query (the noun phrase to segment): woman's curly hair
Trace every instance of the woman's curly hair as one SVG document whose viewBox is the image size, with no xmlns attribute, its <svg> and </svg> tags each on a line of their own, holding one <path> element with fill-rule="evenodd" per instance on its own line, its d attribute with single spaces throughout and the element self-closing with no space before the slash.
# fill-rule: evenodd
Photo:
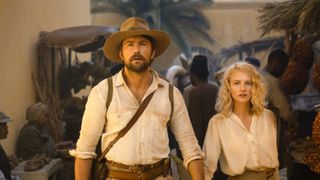
<svg viewBox="0 0 320 180">
<path fill-rule="evenodd" d="M 233 109 L 233 100 L 230 93 L 229 88 L 230 90 L 230 78 L 233 73 L 237 71 L 239 71 L 248 74 L 251 78 L 253 84 L 251 94 L 252 95 L 251 100 L 251 105 L 250 110 L 251 114 L 259 115 L 260 114 L 264 111 L 264 107 L 266 103 L 265 101 L 266 95 L 266 87 L 259 72 L 256 69 L 256 68 L 249 64 L 245 62 L 236 62 L 228 67 L 225 72 L 219 90 L 217 101 L 215 106 L 216 110 L 225 116 L 230 116 L 231 113 Z"/>
</svg>

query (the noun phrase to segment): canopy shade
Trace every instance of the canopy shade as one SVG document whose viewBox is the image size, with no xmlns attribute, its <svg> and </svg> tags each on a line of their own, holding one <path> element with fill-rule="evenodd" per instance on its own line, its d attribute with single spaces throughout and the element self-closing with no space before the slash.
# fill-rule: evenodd
<svg viewBox="0 0 320 180">
<path fill-rule="evenodd" d="M 99 48 L 103 46 L 105 39 L 109 36 L 114 32 L 119 31 L 116 29 L 111 27 L 99 26 L 79 26 L 75 27 L 72 27 L 55 30 L 50 32 L 44 33 L 42 37 L 43 42 L 45 42 L 47 46 L 57 47 L 61 47 L 70 48 L 78 52 L 87 52 L 92 51 Z"/>
</svg>

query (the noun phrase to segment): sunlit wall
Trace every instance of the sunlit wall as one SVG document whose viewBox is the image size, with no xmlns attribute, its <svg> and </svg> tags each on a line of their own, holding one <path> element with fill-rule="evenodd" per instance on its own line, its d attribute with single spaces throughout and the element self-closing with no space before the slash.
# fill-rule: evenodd
<svg viewBox="0 0 320 180">
<path fill-rule="evenodd" d="M 14 153 L 14 146 L 17 135 L 22 126 L 26 123 L 25 116 L 25 111 L 28 106 L 35 102 L 35 89 L 32 80 L 32 74 L 33 62 L 36 56 L 36 51 L 35 46 L 40 31 L 50 31 L 65 27 L 91 24 L 90 9 L 90 0 L 30 0 L 26 1 L 16 0 L 1 0 L 0 3 L 0 75 L 0 111 L 3 111 L 15 121 L 8 124 L 9 128 L 9 133 L 8 138 L 0 142 L 4 147 L 6 151 L 9 155 Z"/>
</svg>

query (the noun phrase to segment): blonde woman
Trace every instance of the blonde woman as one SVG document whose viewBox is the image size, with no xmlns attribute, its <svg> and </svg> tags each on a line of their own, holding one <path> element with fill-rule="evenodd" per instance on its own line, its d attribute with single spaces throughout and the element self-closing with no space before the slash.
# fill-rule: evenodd
<svg viewBox="0 0 320 180">
<path fill-rule="evenodd" d="M 217 168 L 218 161 L 223 172 L 229 176 L 227 180 L 275 180 L 279 179 L 277 168 L 278 166 L 276 135 L 276 127 L 275 118 L 272 112 L 264 108 L 265 103 L 266 89 L 262 81 L 261 76 L 257 70 L 250 64 L 243 62 L 237 62 L 226 69 L 225 73 L 222 80 L 216 104 L 216 109 L 218 113 L 210 119 L 204 143 L 203 150 L 206 154 L 205 163 L 205 172 L 206 180 L 210 180 Z"/>
</svg>

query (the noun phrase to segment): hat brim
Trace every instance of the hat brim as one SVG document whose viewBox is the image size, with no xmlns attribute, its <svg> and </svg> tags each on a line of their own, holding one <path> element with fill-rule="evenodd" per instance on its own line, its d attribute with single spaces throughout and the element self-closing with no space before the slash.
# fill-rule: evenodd
<svg viewBox="0 0 320 180">
<path fill-rule="evenodd" d="M 123 61 L 122 60 L 119 55 L 119 49 L 122 42 L 124 40 L 127 38 L 134 36 L 143 35 L 148 36 L 154 39 L 155 41 L 155 57 L 157 57 L 163 53 L 168 47 L 170 44 L 170 39 L 169 35 L 165 32 L 164 31 L 152 30 L 129 30 L 131 31 L 117 32 L 112 34 L 106 41 L 104 45 L 104 49 L 103 50 L 105 55 L 108 59 L 118 63 Z"/>
</svg>

